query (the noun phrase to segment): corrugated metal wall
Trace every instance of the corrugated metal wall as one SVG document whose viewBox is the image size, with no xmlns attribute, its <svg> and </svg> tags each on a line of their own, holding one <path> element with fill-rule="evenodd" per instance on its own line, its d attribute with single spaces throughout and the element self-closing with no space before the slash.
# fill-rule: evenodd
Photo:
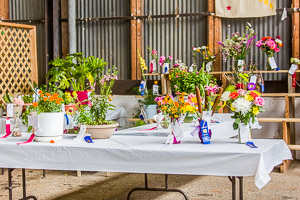
<svg viewBox="0 0 300 200">
<path fill-rule="evenodd" d="M 292 52 L 292 34 L 291 23 L 292 17 L 288 14 L 288 18 L 281 22 L 281 13 L 277 12 L 277 16 L 265 17 L 261 18 L 239 19 L 222 19 L 222 36 L 224 41 L 227 35 L 231 35 L 231 33 L 238 32 L 244 32 L 245 28 L 247 22 L 250 22 L 257 33 L 257 40 L 265 36 L 272 36 L 274 37 L 278 35 L 283 37 L 283 42 L 284 46 L 279 53 L 276 54 L 275 57 L 277 63 L 280 69 L 289 69 L 290 65 L 289 59 L 291 58 Z M 251 59 L 253 59 L 253 63 L 257 64 L 259 70 L 266 70 L 266 66 L 267 58 L 265 54 L 258 48 L 255 45 L 251 50 L 246 62 L 249 64 Z M 264 77 L 265 80 L 282 80 L 286 79 L 287 75 L 285 74 L 265 74 Z M 289 8 L 292 2 L 291 0 L 277 0 L 277 8 Z M 231 70 L 231 62 L 223 63 L 223 70 Z"/>
<path fill-rule="evenodd" d="M 130 21 L 118 20 L 110 20 L 112 21 L 88 22 L 79 22 L 77 25 L 77 51 L 84 52 L 86 56 L 94 56 L 102 58 L 111 65 L 116 65 L 119 70 L 120 79 L 131 79 L 130 52 Z M 80 18 L 106 17 L 121 16 L 130 16 L 130 0 L 76 0 L 77 6 L 77 17 Z"/>
<path fill-rule="evenodd" d="M 148 20 L 144 20 L 144 46 L 145 58 L 148 66 L 151 59 L 150 55 L 147 51 L 147 46 L 158 50 L 158 54 L 168 56 L 170 55 L 174 57 L 173 64 L 176 59 L 180 59 L 189 66 L 191 65 L 193 61 L 191 55 L 192 47 L 202 46 L 207 44 L 207 16 L 188 16 L 190 17 L 170 18 L 165 18 Z M 144 15 L 156 15 L 186 13 L 195 13 L 207 11 L 207 1 L 191 0 L 145 0 L 144 5 Z M 200 57 L 197 61 L 198 67 L 200 63 Z M 158 67 L 158 72 L 162 71 L 161 67 Z M 178 13 L 176 13 L 176 9 L 178 6 Z M 152 77 L 156 79 L 160 77 Z"/>
<path fill-rule="evenodd" d="M 13 20 L 36 19 L 44 19 L 45 12 L 44 5 L 44 0 L 9 0 L 9 11 L 10 19 Z M 37 29 L 36 28 L 37 34 L 37 49 L 39 78 L 39 82 L 45 82 L 45 75 L 46 71 L 45 66 L 46 59 L 45 54 L 45 28 L 44 23 L 40 23 L 34 24 L 35 23 L 30 23 L 30 25 L 35 25 Z"/>
</svg>

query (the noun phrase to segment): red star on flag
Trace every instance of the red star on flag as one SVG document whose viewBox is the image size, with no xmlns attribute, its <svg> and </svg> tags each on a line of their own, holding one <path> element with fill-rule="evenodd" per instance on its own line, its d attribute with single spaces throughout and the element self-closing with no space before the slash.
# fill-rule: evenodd
<svg viewBox="0 0 300 200">
<path fill-rule="evenodd" d="M 226 7 L 228 11 L 231 10 L 231 6 L 229 5 Z"/>
</svg>

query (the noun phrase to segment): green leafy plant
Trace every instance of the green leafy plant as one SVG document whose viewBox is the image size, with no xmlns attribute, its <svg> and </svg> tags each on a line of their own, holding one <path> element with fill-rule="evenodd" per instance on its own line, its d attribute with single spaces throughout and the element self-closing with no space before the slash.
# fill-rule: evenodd
<svg viewBox="0 0 300 200">
<path fill-rule="evenodd" d="M 49 71 L 47 75 L 50 79 L 49 80 L 49 86 L 54 87 L 61 89 L 67 89 L 72 85 L 74 91 L 83 91 L 90 87 L 92 88 L 95 87 L 95 82 L 99 79 L 98 77 L 102 72 L 104 68 L 108 63 L 104 62 L 103 59 L 96 58 L 92 56 L 88 57 L 87 58 L 83 57 L 83 53 L 76 53 L 72 54 L 68 54 L 65 60 L 59 58 L 54 60 L 49 63 L 53 66 Z M 89 84 L 86 84 L 87 79 L 89 82 Z"/>
<path fill-rule="evenodd" d="M 36 111 L 39 113 L 46 113 L 57 112 L 61 112 L 61 108 L 63 100 L 59 95 L 60 94 L 54 93 L 52 94 L 48 92 L 45 92 L 45 93 L 41 90 L 39 90 L 39 97 L 40 97 L 38 102 L 34 102 L 32 106 L 29 107 L 33 107 L 32 111 Z"/>
<path fill-rule="evenodd" d="M 205 72 L 203 68 L 198 71 L 188 72 L 186 68 L 177 67 L 170 70 L 170 77 L 172 90 L 176 92 L 182 93 L 184 92 L 189 94 L 191 93 L 195 93 L 195 90 L 197 86 L 199 87 L 202 98 L 203 97 L 205 96 L 205 90 L 204 86 L 213 85 L 217 84 L 216 83 L 216 79 L 212 75 L 207 72 Z"/>
<path fill-rule="evenodd" d="M 75 116 L 76 121 L 80 124 L 91 125 L 113 124 L 117 122 L 106 120 L 106 115 L 108 110 L 112 110 L 116 107 L 110 103 L 111 101 L 111 96 L 112 90 L 111 90 L 115 82 L 115 80 L 118 80 L 118 72 L 117 70 L 114 66 L 111 70 L 110 68 L 107 73 L 101 76 L 99 83 L 100 85 L 100 93 L 97 97 L 94 92 L 92 92 L 91 97 L 89 104 L 84 106 L 80 106 L 78 111 Z"/>
<path fill-rule="evenodd" d="M 31 95 L 24 95 L 22 98 L 22 99 L 24 102 L 25 103 L 32 103 L 33 101 L 33 96 Z"/>
</svg>

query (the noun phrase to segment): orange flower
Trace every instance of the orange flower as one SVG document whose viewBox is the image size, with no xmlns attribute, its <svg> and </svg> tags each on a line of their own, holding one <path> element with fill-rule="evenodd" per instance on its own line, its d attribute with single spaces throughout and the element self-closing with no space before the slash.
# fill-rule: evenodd
<svg viewBox="0 0 300 200">
<path fill-rule="evenodd" d="M 63 102 L 63 99 L 61 98 L 56 99 Z"/>
<path fill-rule="evenodd" d="M 239 93 L 237 92 L 232 92 L 229 96 L 230 98 L 235 99 L 239 96 Z"/>
<path fill-rule="evenodd" d="M 51 95 L 49 98 L 49 101 L 54 101 L 55 100 Z"/>
<path fill-rule="evenodd" d="M 56 100 L 56 104 L 60 105 L 62 103 L 60 101 Z"/>
<path fill-rule="evenodd" d="M 48 97 L 45 97 L 44 100 L 45 103 L 48 99 Z"/>
<path fill-rule="evenodd" d="M 42 99 L 44 96 L 44 94 L 41 94 Z"/>
<path fill-rule="evenodd" d="M 270 36 L 266 36 L 268 37 L 263 37 L 262 40 L 264 41 L 271 38 Z"/>
<path fill-rule="evenodd" d="M 50 97 L 52 95 L 49 93 L 45 93 L 46 96 Z"/>
<path fill-rule="evenodd" d="M 43 91 L 41 90 L 40 89 L 38 93 L 40 94 L 43 94 Z"/>
<path fill-rule="evenodd" d="M 36 103 L 35 101 L 33 104 L 33 108 L 34 106 L 36 108 L 38 105 L 37 101 Z"/>
</svg>

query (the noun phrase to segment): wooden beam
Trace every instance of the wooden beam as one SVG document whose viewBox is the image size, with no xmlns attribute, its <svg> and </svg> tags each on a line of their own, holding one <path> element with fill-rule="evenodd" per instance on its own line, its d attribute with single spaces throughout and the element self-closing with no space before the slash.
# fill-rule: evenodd
<svg viewBox="0 0 300 200">
<path fill-rule="evenodd" d="M 143 21 L 141 19 L 137 19 L 137 35 L 136 39 L 137 44 L 137 48 L 140 52 L 143 57 L 144 57 L 144 50 L 142 46 L 142 41 L 143 33 L 142 35 L 143 29 Z M 139 16 L 140 16 L 144 13 L 143 12 L 142 0 L 137 0 L 137 11 L 136 15 Z M 140 63 L 139 59 L 137 57 L 137 67 L 136 65 L 137 71 L 137 79 L 140 80 L 141 78 L 141 74 L 142 74 L 141 70 Z"/>
<path fill-rule="evenodd" d="M 300 150 L 300 145 L 288 145 L 291 151 L 292 150 Z"/>
<path fill-rule="evenodd" d="M 300 32 L 300 13 L 298 12 L 293 12 L 292 17 L 292 31 L 293 35 L 292 52 L 292 56 L 295 58 L 299 58 L 300 52 L 300 40 L 299 36 Z M 292 7 L 295 8 L 295 7 L 298 8 L 300 7 L 300 0 L 292 0 Z"/>
<path fill-rule="evenodd" d="M 2 17 L 3 19 L 4 20 L 9 20 L 9 0 L 0 0 L 0 21 Z"/>
<path fill-rule="evenodd" d="M 258 121 L 263 123 L 264 122 L 285 122 L 283 121 L 287 122 L 298 123 L 300 122 L 300 118 L 258 118 Z"/>
<path fill-rule="evenodd" d="M 138 20 L 135 19 L 131 20 L 131 79 L 133 80 L 137 80 L 137 62 L 138 58 L 137 53 L 137 21 Z M 132 16 L 136 16 L 137 12 L 137 0 L 131 0 L 131 14 Z"/>
</svg>

